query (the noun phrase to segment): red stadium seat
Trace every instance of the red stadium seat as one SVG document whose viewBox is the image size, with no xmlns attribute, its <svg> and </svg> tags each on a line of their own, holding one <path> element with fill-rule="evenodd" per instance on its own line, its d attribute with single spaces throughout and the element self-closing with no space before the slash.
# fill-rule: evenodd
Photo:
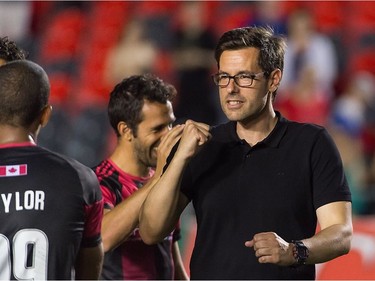
<svg viewBox="0 0 375 281">
<path fill-rule="evenodd" d="M 69 97 L 69 96 L 71 89 L 71 78 L 67 73 L 61 72 L 57 72 L 49 74 L 49 78 L 51 87 L 51 95 L 50 100 L 53 105 L 65 103 Z"/>
<path fill-rule="evenodd" d="M 85 20 L 83 13 L 79 9 L 71 8 L 62 11 L 56 15 L 46 29 L 44 35 L 41 40 L 40 58 L 43 63 L 50 63 L 59 60 L 65 60 L 71 58 L 76 55 L 81 34 L 81 32 L 84 26 Z"/>
<path fill-rule="evenodd" d="M 345 3 L 341 1 L 311 1 L 309 2 L 304 2 L 305 5 L 313 14 L 317 29 L 321 32 L 331 35 L 341 32 L 341 29 L 344 25 L 346 18 L 345 19 L 344 9 Z"/>
<path fill-rule="evenodd" d="M 356 73 L 354 72 L 363 71 L 367 71 L 375 75 L 375 48 L 370 48 L 370 49 L 362 51 L 362 52 L 355 54 L 352 55 L 349 61 L 349 72 Z"/>
</svg>

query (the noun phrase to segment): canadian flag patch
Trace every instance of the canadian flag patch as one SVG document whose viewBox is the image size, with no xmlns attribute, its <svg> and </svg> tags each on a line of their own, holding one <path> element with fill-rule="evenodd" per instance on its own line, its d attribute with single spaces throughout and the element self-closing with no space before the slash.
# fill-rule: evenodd
<svg viewBox="0 0 375 281">
<path fill-rule="evenodd" d="M 22 176 L 27 175 L 27 164 L 21 164 L 19 165 L 12 165 L 0 166 L 0 177 L 7 177 L 18 176 Z"/>
</svg>

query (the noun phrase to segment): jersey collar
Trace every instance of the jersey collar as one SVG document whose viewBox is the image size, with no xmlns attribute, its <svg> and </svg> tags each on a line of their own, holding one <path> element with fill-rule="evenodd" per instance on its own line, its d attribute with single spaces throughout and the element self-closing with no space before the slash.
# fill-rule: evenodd
<svg viewBox="0 0 375 281">
<path fill-rule="evenodd" d="M 29 142 L 20 142 L 10 143 L 0 144 L 0 149 L 7 148 L 24 147 L 31 146 L 35 146 L 37 145 L 33 142 L 31 141 Z"/>
</svg>

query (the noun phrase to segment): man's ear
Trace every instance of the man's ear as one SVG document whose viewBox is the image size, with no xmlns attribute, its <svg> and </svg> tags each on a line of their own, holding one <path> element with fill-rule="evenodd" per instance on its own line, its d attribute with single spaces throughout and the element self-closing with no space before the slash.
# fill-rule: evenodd
<svg viewBox="0 0 375 281">
<path fill-rule="evenodd" d="M 275 69 L 275 70 L 271 72 L 269 80 L 269 91 L 271 92 L 275 92 L 278 88 L 280 84 L 282 77 L 282 73 L 280 69 Z"/>
<path fill-rule="evenodd" d="M 46 105 L 42 110 L 40 120 L 40 125 L 41 127 L 45 127 L 49 121 L 52 113 L 52 106 L 50 105 Z"/>
<path fill-rule="evenodd" d="M 123 138 L 129 141 L 131 141 L 133 137 L 132 131 L 125 122 L 122 121 L 118 123 L 117 128 L 119 135 Z"/>
</svg>

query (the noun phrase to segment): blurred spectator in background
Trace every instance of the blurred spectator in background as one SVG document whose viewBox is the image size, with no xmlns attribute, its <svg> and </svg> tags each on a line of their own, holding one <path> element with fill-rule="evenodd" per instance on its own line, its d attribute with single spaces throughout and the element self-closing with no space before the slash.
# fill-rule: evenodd
<svg viewBox="0 0 375 281">
<path fill-rule="evenodd" d="M 356 214 L 367 214 L 375 211 L 375 197 L 374 164 L 374 149 L 375 143 L 373 135 L 369 132 L 374 132 L 375 120 L 375 78 L 370 72 L 359 71 L 351 76 L 346 88 L 333 103 L 330 119 L 330 126 L 337 144 L 341 153 L 353 196 L 353 212 Z"/>
<path fill-rule="evenodd" d="M 205 18 L 205 2 L 193 1 L 191 2 L 182 2 L 179 9 L 177 26 L 174 33 L 173 56 L 173 65 L 176 72 L 176 84 L 178 89 L 179 95 L 175 105 L 175 109 L 176 117 L 182 122 L 188 118 L 214 125 L 218 122 L 219 108 L 219 102 L 215 100 L 216 95 L 213 94 L 215 88 L 210 79 L 210 75 L 214 65 L 213 50 L 215 46 L 215 35 L 204 20 Z"/>
<path fill-rule="evenodd" d="M 301 78 L 304 73 L 303 68 L 310 68 L 315 72 L 317 89 L 316 93 L 323 95 L 321 98 L 330 101 L 334 95 L 333 90 L 334 83 L 337 76 L 337 56 L 335 52 L 334 46 L 330 38 L 316 31 L 313 17 L 309 11 L 301 8 L 294 11 L 290 14 L 287 25 L 288 30 L 287 37 L 287 41 L 288 47 L 285 56 L 285 62 L 283 78 L 283 82 L 280 89 L 283 93 L 280 98 L 288 97 L 288 92 L 293 89 Z"/>
<path fill-rule="evenodd" d="M 368 189 L 367 194 L 367 195 L 370 199 L 369 205 L 368 207 L 367 214 L 375 214 L 375 154 L 373 154 L 367 170 L 365 181 Z"/>
<path fill-rule="evenodd" d="M 368 98 L 368 102 L 365 109 L 365 121 L 366 119 L 365 125 L 363 129 L 362 136 L 362 141 L 364 149 L 366 156 L 367 163 L 373 164 L 374 159 L 375 155 L 375 76 L 371 74 L 372 75 L 368 76 L 367 87 L 363 86 L 372 94 Z"/>
<path fill-rule="evenodd" d="M 329 112 L 329 103 L 318 84 L 316 71 L 315 69 L 306 67 L 300 71 L 300 75 L 299 79 L 288 92 L 288 96 L 286 98 L 282 96 L 284 93 L 280 94 L 280 101 L 276 102 L 278 108 L 287 118 L 301 122 L 315 123 L 321 125 L 326 125 L 327 119 Z"/>
<path fill-rule="evenodd" d="M 367 101 L 364 114 L 366 122 L 365 122 L 361 136 L 361 140 L 363 148 L 366 165 L 366 177 L 367 195 L 370 200 L 370 205 L 368 210 L 368 214 L 375 214 L 375 75 L 367 73 L 365 77 L 363 77 L 362 86 L 362 91 L 368 91 Z"/>
<path fill-rule="evenodd" d="M 352 210 L 354 215 L 366 214 L 368 211 L 370 198 L 367 197 L 368 191 L 366 181 L 366 166 L 363 152 L 360 140 L 351 135 L 341 127 L 330 126 L 332 127 L 328 127 L 331 134 L 340 152 L 342 159 L 344 169 L 352 195 Z"/>
<path fill-rule="evenodd" d="M 170 50 L 172 42 L 172 34 L 171 34 L 173 18 L 178 8 L 184 1 L 135 1 L 133 6 L 134 8 L 133 14 L 142 19 L 147 27 L 145 31 L 146 37 L 152 41 L 162 50 Z"/>
<path fill-rule="evenodd" d="M 26 59 L 27 55 L 27 53 L 22 49 L 17 46 L 15 42 L 11 41 L 7 36 L 5 37 L 0 37 L 0 66 L 8 62 L 16 60 L 21 60 Z"/>
<path fill-rule="evenodd" d="M 105 72 L 104 74 L 106 82 L 110 85 L 114 85 L 120 82 L 124 77 L 128 77 L 132 75 L 137 75 L 151 72 L 154 68 L 158 52 L 157 46 L 145 36 L 145 27 L 143 22 L 137 19 L 133 19 L 125 24 L 121 37 L 116 45 L 110 49 L 106 59 Z"/>
<path fill-rule="evenodd" d="M 361 135 L 367 122 L 366 115 L 370 114 L 371 110 L 374 106 L 375 102 L 375 80 L 372 74 L 367 72 L 359 72 L 354 74 L 349 78 L 351 79 L 343 93 L 341 93 L 333 103 L 331 117 L 331 121 L 333 125 L 339 127 L 348 134 L 356 138 L 360 138 Z"/>
<path fill-rule="evenodd" d="M 263 26 L 268 25 L 272 27 L 277 34 L 281 34 L 286 35 L 287 31 L 287 20 L 286 14 L 284 10 L 284 5 L 282 1 L 257 1 L 253 3 L 254 10 L 251 16 L 249 21 L 247 23 L 248 26 L 256 25 L 257 26 Z"/>
</svg>

